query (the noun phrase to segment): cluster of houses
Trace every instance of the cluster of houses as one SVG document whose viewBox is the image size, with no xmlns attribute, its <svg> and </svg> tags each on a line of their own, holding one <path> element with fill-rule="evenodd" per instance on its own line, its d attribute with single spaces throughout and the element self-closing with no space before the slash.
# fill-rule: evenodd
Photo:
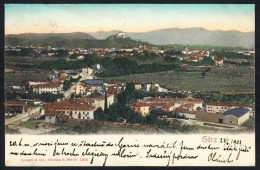
<svg viewBox="0 0 260 170">
<path fill-rule="evenodd" d="M 186 56 L 184 57 L 179 57 L 180 60 L 185 60 L 189 62 L 197 62 L 202 61 L 204 57 L 211 57 L 214 62 L 215 66 L 223 66 L 224 64 L 224 60 L 225 62 L 226 58 L 222 56 L 210 56 L 210 52 L 208 51 L 201 50 L 197 50 L 189 49 L 186 46 L 186 49 L 181 52 Z"/>
<path fill-rule="evenodd" d="M 153 92 L 168 92 L 170 91 L 166 88 L 160 86 L 159 84 L 155 83 L 145 83 L 141 84 L 143 83 L 134 82 L 135 91 L 136 90 L 141 90 Z"/>
<path fill-rule="evenodd" d="M 144 117 L 149 115 L 151 111 L 157 109 L 163 111 L 166 115 L 161 115 L 166 117 L 176 115 L 174 116 L 190 119 L 206 122 L 219 123 L 234 125 L 240 125 L 248 119 L 250 115 L 253 116 L 252 108 L 248 105 L 242 104 L 230 103 L 208 102 L 206 105 L 205 110 L 204 108 L 203 99 L 197 98 L 190 98 L 192 97 L 184 98 L 170 98 L 150 97 L 146 97 L 134 103 L 129 103 L 130 108 L 139 113 Z"/>
</svg>

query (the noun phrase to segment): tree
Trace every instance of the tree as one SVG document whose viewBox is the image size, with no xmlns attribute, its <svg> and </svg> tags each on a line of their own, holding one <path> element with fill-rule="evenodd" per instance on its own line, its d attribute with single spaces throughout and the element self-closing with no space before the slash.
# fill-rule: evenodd
<svg viewBox="0 0 260 170">
<path fill-rule="evenodd" d="M 206 73 L 205 71 L 204 71 L 202 71 L 201 75 L 203 78 L 204 80 Z"/>
<path fill-rule="evenodd" d="M 108 113 L 108 109 L 107 96 L 107 92 L 105 90 L 105 95 L 104 108 L 104 113 L 107 114 Z"/>
<path fill-rule="evenodd" d="M 102 109 L 103 108 L 97 108 L 96 112 L 95 110 L 94 113 L 94 118 L 95 120 L 104 121 L 105 119 L 105 115 Z"/>
</svg>

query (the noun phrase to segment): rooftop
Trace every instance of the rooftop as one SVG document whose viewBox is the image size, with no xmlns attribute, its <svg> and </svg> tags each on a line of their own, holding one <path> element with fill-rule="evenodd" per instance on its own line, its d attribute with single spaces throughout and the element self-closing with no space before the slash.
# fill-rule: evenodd
<svg viewBox="0 0 260 170">
<path fill-rule="evenodd" d="M 150 106 L 145 103 L 141 102 L 136 102 L 134 103 L 129 104 L 130 106 L 135 107 L 143 107 Z"/>
<path fill-rule="evenodd" d="M 191 114 L 195 114 L 198 112 L 194 111 L 190 111 L 186 109 L 179 107 L 174 110 L 177 112 L 186 113 Z"/>
<path fill-rule="evenodd" d="M 215 62 L 216 61 L 220 61 L 225 59 L 225 57 L 214 57 Z"/>
<path fill-rule="evenodd" d="M 147 99 L 147 101 L 156 102 L 172 102 L 183 101 L 198 102 L 203 102 L 203 99 L 197 98 L 165 98 L 155 97 L 151 97 Z"/>
<path fill-rule="evenodd" d="M 52 103 L 47 103 L 43 105 L 43 108 L 48 109 L 48 108 L 52 108 L 56 110 L 94 110 L 94 106 L 92 106 L 92 105 L 85 102 L 78 100 L 77 102 L 77 99 L 66 99 L 68 100 L 64 100 L 60 102 Z"/>
<path fill-rule="evenodd" d="M 215 102 L 208 102 L 207 105 L 223 106 L 232 107 L 250 107 L 250 105 L 235 103 L 229 103 Z"/>
<path fill-rule="evenodd" d="M 5 105 L 12 106 L 25 106 L 27 103 L 27 101 L 23 100 L 13 100 L 9 101 L 5 101 Z"/>
<path fill-rule="evenodd" d="M 237 117 L 241 117 L 250 111 L 249 109 L 241 107 L 237 108 L 228 110 L 222 114 L 225 116 L 226 115 L 230 115 L 231 114 Z"/>
<path fill-rule="evenodd" d="M 62 84 L 59 80 L 58 82 L 50 82 L 43 84 L 39 84 L 35 86 L 40 87 L 42 87 L 40 88 L 47 87 L 58 87 Z"/>
<path fill-rule="evenodd" d="M 103 85 L 103 80 L 95 79 L 84 79 L 86 80 L 82 80 L 81 83 L 83 83 L 87 85 L 101 85 L 99 86 Z"/>
</svg>

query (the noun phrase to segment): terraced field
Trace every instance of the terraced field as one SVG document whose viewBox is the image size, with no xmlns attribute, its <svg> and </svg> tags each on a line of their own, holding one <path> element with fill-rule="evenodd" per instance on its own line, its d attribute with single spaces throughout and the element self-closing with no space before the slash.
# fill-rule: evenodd
<svg viewBox="0 0 260 170">
<path fill-rule="evenodd" d="M 180 90 L 211 91 L 220 91 L 224 92 L 231 91 L 241 91 L 245 92 L 250 91 L 254 91 L 255 87 L 255 73 L 254 68 L 246 67 L 227 67 L 223 68 L 215 68 L 211 70 L 212 71 L 207 73 L 203 79 L 201 72 L 186 72 L 180 73 L 172 72 L 148 73 L 122 76 L 114 77 L 107 77 L 103 79 L 123 82 L 132 82 L 134 81 L 144 83 L 150 82 L 157 83 L 163 86 L 167 86 L 176 89 Z"/>
</svg>

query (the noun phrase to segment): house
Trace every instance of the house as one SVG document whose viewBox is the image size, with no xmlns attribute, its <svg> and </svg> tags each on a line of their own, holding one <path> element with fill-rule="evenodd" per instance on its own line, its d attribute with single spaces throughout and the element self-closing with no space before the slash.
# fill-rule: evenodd
<svg viewBox="0 0 260 170">
<path fill-rule="evenodd" d="M 246 109 L 252 110 L 252 109 L 249 105 L 243 104 L 233 103 L 229 103 L 213 102 L 208 102 L 206 105 L 206 112 L 213 113 L 222 113 L 228 110 L 241 107 L 248 108 Z"/>
<path fill-rule="evenodd" d="M 198 58 L 196 57 L 191 57 L 186 60 L 189 62 L 198 62 Z"/>
<path fill-rule="evenodd" d="M 246 108 L 240 107 L 238 108 L 236 108 L 228 110 L 223 113 L 224 118 L 223 119 L 223 123 L 225 124 L 238 125 L 238 126 L 240 125 L 249 119 L 250 110 Z"/>
<path fill-rule="evenodd" d="M 136 112 L 139 113 L 144 117 L 149 115 L 150 114 L 149 105 L 148 105 L 145 103 L 140 102 L 137 102 L 129 104 L 130 108 Z"/>
<path fill-rule="evenodd" d="M 48 123 L 54 124 L 56 121 L 56 120 L 58 113 L 55 109 L 56 108 L 46 108 L 45 113 L 45 122 Z"/>
<path fill-rule="evenodd" d="M 42 104 L 42 101 L 39 99 L 34 99 L 33 103 L 34 105 L 38 105 Z"/>
<path fill-rule="evenodd" d="M 85 75 L 92 75 L 94 71 L 94 70 L 88 67 L 83 67 L 82 69 L 82 73 Z"/>
<path fill-rule="evenodd" d="M 217 66 L 223 66 L 224 64 L 225 57 L 214 57 L 214 64 Z"/>
<path fill-rule="evenodd" d="M 115 95 L 119 93 L 119 89 L 118 89 L 114 86 L 109 86 L 107 90 L 107 94 L 111 94 Z"/>
<path fill-rule="evenodd" d="M 72 55 L 74 53 L 72 49 L 68 50 L 69 55 Z"/>
<path fill-rule="evenodd" d="M 132 52 L 134 50 L 133 47 L 124 47 L 126 48 L 121 48 L 122 51 L 128 52 Z"/>
<path fill-rule="evenodd" d="M 181 105 L 181 107 L 187 110 L 192 111 L 196 111 L 196 107 L 193 106 L 196 106 L 192 103 L 185 103 Z"/>
<path fill-rule="evenodd" d="M 148 83 L 144 85 L 145 92 L 146 91 L 150 91 L 152 84 L 150 83 Z"/>
<path fill-rule="evenodd" d="M 117 38 L 122 38 L 123 39 L 127 37 L 126 33 L 122 32 L 121 32 L 117 34 L 116 37 Z"/>
<path fill-rule="evenodd" d="M 71 74 L 70 72 L 70 76 L 72 79 L 76 79 L 79 78 L 80 75 L 76 72 L 72 72 Z"/>
<path fill-rule="evenodd" d="M 37 88 L 38 88 L 38 92 L 39 94 L 46 93 L 58 94 L 59 93 L 63 90 L 63 85 L 62 83 L 58 81 L 59 82 L 51 82 L 43 84 L 39 84 L 34 87 Z"/>
<path fill-rule="evenodd" d="M 209 113 L 207 112 L 203 113 L 197 112 L 195 118 L 197 119 L 195 120 L 206 122 L 219 123 L 223 123 L 223 114 L 219 114 Z"/>
<path fill-rule="evenodd" d="M 134 83 L 135 89 L 136 90 L 141 90 L 142 86 L 142 84 L 140 83 Z"/>
<path fill-rule="evenodd" d="M 68 74 L 64 72 L 63 72 L 59 74 L 59 80 L 63 82 L 67 79 L 68 79 Z"/>
<path fill-rule="evenodd" d="M 175 104 L 169 103 L 166 104 L 165 103 L 161 109 L 165 112 L 170 112 L 174 111 L 175 108 L 174 105 Z"/>
<path fill-rule="evenodd" d="M 53 52 L 52 52 L 47 53 L 48 56 L 53 56 L 57 54 Z"/>
<path fill-rule="evenodd" d="M 77 55 L 76 58 L 78 60 L 83 60 L 84 58 L 84 56 L 82 55 Z"/>
<path fill-rule="evenodd" d="M 45 84 L 49 82 L 40 82 L 28 81 L 29 89 L 32 85 L 33 86 L 41 84 Z"/>
<path fill-rule="evenodd" d="M 192 119 L 196 119 L 196 115 L 197 111 L 190 111 L 181 107 L 179 107 L 175 109 L 175 113 L 179 116 L 184 116 L 185 118 Z"/>
<path fill-rule="evenodd" d="M 185 50 L 182 50 L 182 53 L 185 54 L 193 54 L 194 52 L 194 50 L 192 49 L 188 49 L 186 46 Z"/>
<path fill-rule="evenodd" d="M 8 113 L 20 114 L 24 114 L 26 112 L 27 108 L 27 101 L 23 100 L 7 100 L 7 102 L 6 100 L 4 104 L 5 106 L 5 112 Z"/>
<path fill-rule="evenodd" d="M 96 90 L 101 91 L 103 88 L 103 80 L 95 79 L 84 79 L 86 80 L 82 80 L 81 83 L 82 83 L 89 87 L 90 89 L 90 91 L 94 91 Z"/>
<path fill-rule="evenodd" d="M 105 108 L 105 95 L 102 95 L 93 99 L 96 101 L 94 102 L 95 110 L 98 108 L 101 108 L 103 111 Z M 113 103 L 114 105 L 114 95 L 110 94 L 107 94 L 107 108 L 109 108 Z"/>
<path fill-rule="evenodd" d="M 89 89 L 87 85 L 83 83 L 78 83 L 77 85 L 76 83 L 75 90 L 75 94 L 79 95 L 79 94 L 83 95 L 90 95 L 92 93 L 90 92 L 89 91 Z M 88 94 L 88 93 L 88 92 L 90 93 Z"/>
</svg>

